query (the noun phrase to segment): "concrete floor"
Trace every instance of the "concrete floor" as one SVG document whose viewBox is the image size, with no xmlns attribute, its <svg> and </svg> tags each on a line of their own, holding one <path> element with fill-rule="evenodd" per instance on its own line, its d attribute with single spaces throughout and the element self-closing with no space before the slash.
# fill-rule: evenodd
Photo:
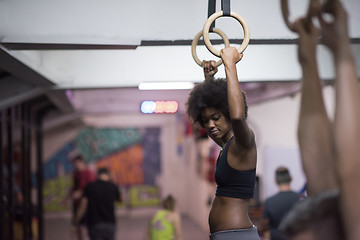
<svg viewBox="0 0 360 240">
<path fill-rule="evenodd" d="M 135 210 L 131 210 L 121 211 L 117 212 L 117 225 L 116 240 L 145 240 L 145 235 L 150 218 L 155 213 L 156 209 L 137 209 Z M 70 213 L 64 214 L 45 214 L 45 240 L 57 240 L 72 239 L 70 232 Z M 208 233 L 199 227 L 190 219 L 186 216 L 182 216 L 182 226 L 183 230 L 184 240 L 209 240 Z"/>
</svg>

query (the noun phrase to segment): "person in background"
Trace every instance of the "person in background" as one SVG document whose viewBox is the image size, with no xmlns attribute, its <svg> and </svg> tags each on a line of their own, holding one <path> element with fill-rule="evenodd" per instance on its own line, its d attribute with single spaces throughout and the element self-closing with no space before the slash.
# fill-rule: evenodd
<svg viewBox="0 0 360 240">
<path fill-rule="evenodd" d="M 88 183 L 92 182 L 97 178 L 94 172 L 87 168 L 83 156 L 77 153 L 72 159 L 74 167 L 73 178 L 73 185 L 72 189 L 70 193 L 70 197 L 71 197 L 73 202 L 72 209 L 72 221 L 74 221 L 75 216 L 80 204 L 80 200 L 83 194 L 83 190 Z M 86 220 L 86 213 L 76 227 L 75 235 L 78 240 L 82 240 L 84 239 Z"/>
<path fill-rule="evenodd" d="M 115 201 L 121 201 L 121 196 L 118 187 L 112 181 L 108 169 L 104 168 L 99 168 L 97 174 L 97 180 L 88 184 L 84 189 L 80 204 L 73 223 L 74 227 L 78 226 L 86 211 L 87 214 L 87 227 L 90 240 L 114 240 L 115 236 Z"/>
<path fill-rule="evenodd" d="M 303 71 L 301 104 L 298 131 L 298 136 L 303 167 L 307 180 L 308 198 L 296 205 L 283 221 L 280 227 L 289 238 L 293 240 L 302 239 L 313 240 L 336 240 L 340 239 L 349 240 L 355 240 L 360 239 L 360 210 L 358 206 L 360 201 L 360 194 L 357 190 L 360 182 L 359 170 L 360 166 L 360 92 L 354 57 L 352 53 L 348 31 L 347 13 L 339 0 L 331 0 L 320 8 L 318 14 L 318 19 L 320 23 L 320 30 L 316 28 L 312 21 L 307 21 L 300 19 L 295 22 L 294 26 L 299 35 L 299 60 Z M 319 35 L 321 35 L 322 43 L 329 49 L 333 56 L 335 69 L 335 114 L 333 123 L 328 117 L 322 96 L 321 83 L 317 68 L 316 49 Z M 323 14 L 327 14 L 331 17 L 329 21 L 323 18 Z"/>
<path fill-rule="evenodd" d="M 172 240 L 174 239 L 179 240 L 183 240 L 182 230 L 181 223 L 181 217 L 178 211 L 176 211 L 176 202 L 174 198 L 170 195 L 164 199 L 162 203 L 163 209 L 157 211 L 151 220 L 149 224 L 147 236 L 146 240 Z"/>
<path fill-rule="evenodd" d="M 269 198 L 265 200 L 263 216 L 261 227 L 261 233 L 268 229 L 270 230 L 270 240 L 287 240 L 287 238 L 282 234 L 278 228 L 283 218 L 293 207 L 298 201 L 301 195 L 291 190 L 290 184 L 292 179 L 288 169 L 284 167 L 278 167 L 275 172 L 275 179 L 279 189 L 279 192 Z"/>
</svg>

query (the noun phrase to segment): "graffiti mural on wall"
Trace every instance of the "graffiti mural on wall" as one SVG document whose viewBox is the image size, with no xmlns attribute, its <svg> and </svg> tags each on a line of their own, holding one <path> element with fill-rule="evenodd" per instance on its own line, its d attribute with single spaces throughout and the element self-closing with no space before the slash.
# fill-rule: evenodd
<svg viewBox="0 0 360 240">
<path fill-rule="evenodd" d="M 139 129 L 131 128 L 122 129 L 108 128 L 99 129 L 95 128 L 87 128 L 82 130 L 76 138 L 75 142 L 77 150 L 83 155 L 87 162 L 92 162 L 97 161 L 102 158 L 108 156 L 113 153 L 119 151 L 135 144 L 141 142 L 142 137 Z"/>
<path fill-rule="evenodd" d="M 96 163 L 97 168 L 106 167 L 107 169 L 111 169 L 112 179 L 115 184 L 125 186 L 136 185 L 144 183 L 143 158 L 143 154 L 141 145 L 137 144 L 126 149 L 113 154 L 112 155 L 101 160 Z"/>
<path fill-rule="evenodd" d="M 129 205 L 136 206 L 158 204 L 157 189 L 155 185 L 155 180 L 161 169 L 160 164 L 160 144 L 159 140 L 160 132 L 160 128 L 85 128 L 77 135 L 73 141 L 67 143 L 44 164 L 44 201 L 45 209 L 49 211 L 59 211 L 67 209 L 63 203 L 67 196 L 72 184 L 72 172 L 75 170 L 68 156 L 75 150 L 83 155 L 86 163 L 96 167 L 107 167 L 110 171 L 113 181 L 124 190 L 128 191 L 131 195 Z M 139 194 L 134 197 L 134 192 Z"/>
</svg>

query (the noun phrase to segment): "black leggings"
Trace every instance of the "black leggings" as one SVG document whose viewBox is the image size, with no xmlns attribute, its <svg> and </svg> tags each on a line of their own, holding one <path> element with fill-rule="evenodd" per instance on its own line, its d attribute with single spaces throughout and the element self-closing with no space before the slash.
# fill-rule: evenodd
<svg viewBox="0 0 360 240">
<path fill-rule="evenodd" d="M 256 226 L 254 226 L 254 227 L 246 229 L 239 229 L 222 231 L 216 232 L 212 234 L 210 234 L 210 240 L 260 240 L 260 238 L 258 234 Z"/>
</svg>

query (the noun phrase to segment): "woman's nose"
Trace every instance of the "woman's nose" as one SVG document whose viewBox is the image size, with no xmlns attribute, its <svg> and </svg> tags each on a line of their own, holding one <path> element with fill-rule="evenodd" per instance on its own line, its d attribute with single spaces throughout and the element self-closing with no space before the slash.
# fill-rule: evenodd
<svg viewBox="0 0 360 240">
<path fill-rule="evenodd" d="M 215 126 L 214 121 L 210 120 L 209 119 L 208 126 L 209 128 L 213 128 Z"/>
</svg>

